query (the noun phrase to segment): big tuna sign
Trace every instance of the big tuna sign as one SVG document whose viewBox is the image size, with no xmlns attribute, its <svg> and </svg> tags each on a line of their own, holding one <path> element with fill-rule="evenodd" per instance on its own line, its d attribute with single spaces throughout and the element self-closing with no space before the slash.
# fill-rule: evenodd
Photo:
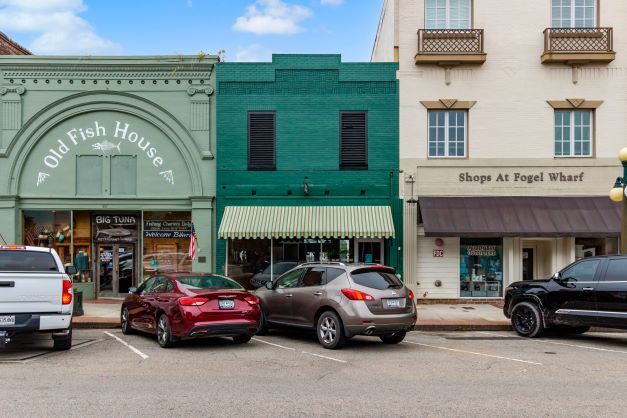
<svg viewBox="0 0 627 418">
<path fill-rule="evenodd" d="M 57 140 L 54 146 L 50 148 L 43 158 L 43 163 L 46 168 L 39 172 L 37 178 L 37 187 L 44 183 L 57 167 L 59 167 L 72 149 L 84 143 L 89 142 L 93 151 L 97 151 L 103 154 L 114 153 L 121 153 L 123 147 L 131 146 L 136 148 L 134 151 L 144 155 L 155 168 L 162 170 L 158 172 L 169 184 L 174 184 L 174 172 L 170 169 L 164 170 L 164 158 L 160 154 L 158 148 L 148 139 L 133 130 L 130 124 L 125 122 L 115 121 L 115 126 L 107 127 L 95 120 L 92 126 L 77 128 L 73 128 L 66 132 L 66 137 Z"/>
</svg>

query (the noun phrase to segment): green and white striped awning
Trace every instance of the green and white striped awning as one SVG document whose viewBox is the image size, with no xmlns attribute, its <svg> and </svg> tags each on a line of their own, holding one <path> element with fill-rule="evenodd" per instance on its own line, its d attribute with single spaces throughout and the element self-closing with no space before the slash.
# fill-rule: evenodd
<svg viewBox="0 0 627 418">
<path fill-rule="evenodd" d="M 224 239 L 230 238 L 243 239 L 272 238 L 393 238 L 395 233 L 391 210 L 389 206 L 244 206 L 226 206 L 219 230 L 219 238 Z"/>
</svg>

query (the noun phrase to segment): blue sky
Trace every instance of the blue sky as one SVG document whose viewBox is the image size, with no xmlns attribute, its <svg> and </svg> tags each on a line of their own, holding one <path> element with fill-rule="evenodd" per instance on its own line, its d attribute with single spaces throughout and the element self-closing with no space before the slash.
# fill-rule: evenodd
<svg viewBox="0 0 627 418">
<path fill-rule="evenodd" d="M 220 50 L 226 50 L 226 61 L 268 61 L 273 53 L 341 53 L 344 61 L 368 61 L 377 27 L 382 0 L 0 0 L 0 30 L 36 54 L 48 55 L 145 55 L 196 54 L 201 51 L 213 54 Z"/>
</svg>

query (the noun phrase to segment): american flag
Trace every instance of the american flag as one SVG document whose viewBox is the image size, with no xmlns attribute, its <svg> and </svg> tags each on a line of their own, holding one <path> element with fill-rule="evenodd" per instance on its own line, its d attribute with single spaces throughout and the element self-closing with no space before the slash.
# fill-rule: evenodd
<svg viewBox="0 0 627 418">
<path fill-rule="evenodd" d="M 189 250 L 188 254 L 191 259 L 194 260 L 196 255 L 196 248 L 198 247 L 199 250 L 197 235 L 195 229 L 194 225 L 192 222 L 191 229 L 190 239 L 189 246 Z"/>
</svg>

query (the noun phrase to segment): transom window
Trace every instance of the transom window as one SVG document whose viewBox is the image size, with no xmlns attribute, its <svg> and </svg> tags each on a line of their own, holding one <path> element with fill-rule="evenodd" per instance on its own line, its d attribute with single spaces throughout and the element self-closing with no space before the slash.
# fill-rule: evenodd
<svg viewBox="0 0 627 418">
<path fill-rule="evenodd" d="M 597 0 L 552 0 L 552 27 L 557 28 L 592 28 L 596 27 L 596 4 Z"/>
<path fill-rule="evenodd" d="M 560 157 L 587 157 L 592 155 L 592 110 L 555 110 L 555 156 Z"/>
<path fill-rule="evenodd" d="M 471 0 L 427 0 L 426 5 L 426 29 L 471 29 Z"/>
<path fill-rule="evenodd" d="M 453 111 L 428 111 L 429 131 L 429 140 L 428 153 L 429 157 L 466 157 L 466 142 L 467 136 L 466 132 L 467 120 L 467 112 L 462 110 L 457 110 Z"/>
</svg>

